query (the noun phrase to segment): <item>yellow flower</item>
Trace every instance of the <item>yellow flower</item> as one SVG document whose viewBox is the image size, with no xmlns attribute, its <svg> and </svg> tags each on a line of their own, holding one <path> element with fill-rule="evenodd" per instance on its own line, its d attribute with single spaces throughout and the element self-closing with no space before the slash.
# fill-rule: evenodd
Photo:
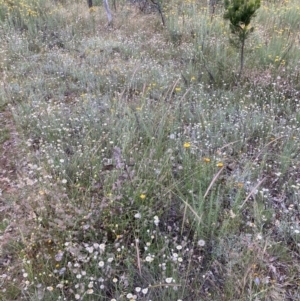
<svg viewBox="0 0 300 301">
<path fill-rule="evenodd" d="M 193 75 L 191 78 L 191 81 L 194 81 L 196 79 Z"/>
<path fill-rule="evenodd" d="M 247 27 L 244 23 L 240 22 L 239 26 L 241 27 L 239 28 L 246 29 L 247 29 Z"/>
<path fill-rule="evenodd" d="M 185 142 L 183 146 L 185 147 L 183 148 L 188 148 L 192 145 L 188 142 Z"/>
<path fill-rule="evenodd" d="M 140 197 L 142 200 L 146 198 L 146 195 L 145 194 L 141 194 Z"/>
<path fill-rule="evenodd" d="M 229 213 L 231 218 L 235 218 L 236 216 L 236 215 L 231 209 Z"/>
<path fill-rule="evenodd" d="M 209 163 L 211 161 L 210 158 L 205 157 L 204 156 L 203 161 Z"/>
<path fill-rule="evenodd" d="M 223 167 L 225 165 L 221 162 L 218 162 L 217 165 L 217 167 Z"/>
<path fill-rule="evenodd" d="M 180 92 L 181 90 L 181 88 L 180 87 L 176 87 L 175 90 L 176 92 Z"/>
</svg>

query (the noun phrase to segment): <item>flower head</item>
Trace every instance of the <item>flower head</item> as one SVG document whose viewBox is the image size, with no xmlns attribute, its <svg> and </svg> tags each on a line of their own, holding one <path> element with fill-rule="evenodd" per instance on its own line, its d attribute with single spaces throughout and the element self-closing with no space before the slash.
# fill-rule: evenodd
<svg viewBox="0 0 300 301">
<path fill-rule="evenodd" d="M 139 212 L 135 214 L 134 217 L 137 219 L 141 219 L 141 212 L 140 214 Z"/>
<path fill-rule="evenodd" d="M 205 241 L 201 239 L 197 242 L 198 246 L 202 247 L 205 246 Z"/>
</svg>

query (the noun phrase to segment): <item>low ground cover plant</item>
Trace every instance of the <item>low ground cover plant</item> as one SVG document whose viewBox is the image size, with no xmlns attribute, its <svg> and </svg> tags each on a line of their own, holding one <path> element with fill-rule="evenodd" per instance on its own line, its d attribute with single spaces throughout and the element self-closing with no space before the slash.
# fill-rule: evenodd
<svg viewBox="0 0 300 301">
<path fill-rule="evenodd" d="M 206 1 L 160 1 L 166 24 L 162 26 L 161 17 L 156 11 L 145 12 L 132 2 L 119 2 L 117 12 L 113 11 L 114 27 L 108 26 L 105 11 L 101 5 L 88 9 L 86 2 L 50 1 L 0 1 L 0 70 L 3 81 L 0 87 L 0 108 L 6 121 L 4 129 L 0 131 L 1 155 L 0 192 L 0 232 L 1 242 L 0 265 L 0 300 L 187 300 L 299 300 L 300 250 L 299 199 L 300 180 L 299 171 L 299 90 L 300 46 L 299 41 L 300 7 L 296 0 L 281 2 L 263 1 L 251 23 L 255 30 L 249 35 L 241 74 L 240 55 L 229 41 L 231 34 L 230 27 L 223 17 L 226 8 L 219 0 L 212 11 Z"/>
</svg>

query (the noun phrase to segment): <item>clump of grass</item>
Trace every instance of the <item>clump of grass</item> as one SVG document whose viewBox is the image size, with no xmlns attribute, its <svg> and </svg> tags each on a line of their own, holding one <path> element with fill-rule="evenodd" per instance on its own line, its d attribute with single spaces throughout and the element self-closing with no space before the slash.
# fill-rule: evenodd
<svg viewBox="0 0 300 301">
<path fill-rule="evenodd" d="M 10 135 L 9 134 L 9 130 L 6 128 L 2 129 L 0 131 L 0 143 L 4 143 L 5 141 L 9 139 Z"/>
</svg>

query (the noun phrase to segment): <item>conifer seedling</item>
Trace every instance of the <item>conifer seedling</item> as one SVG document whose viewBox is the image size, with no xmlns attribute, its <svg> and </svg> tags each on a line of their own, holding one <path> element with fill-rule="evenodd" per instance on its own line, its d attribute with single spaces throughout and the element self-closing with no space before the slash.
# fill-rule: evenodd
<svg viewBox="0 0 300 301">
<path fill-rule="evenodd" d="M 243 71 L 244 63 L 245 41 L 254 30 L 254 27 L 250 27 L 250 22 L 255 15 L 260 6 L 260 0 L 225 0 L 225 8 L 226 10 L 224 14 L 224 19 L 229 20 L 230 22 L 230 28 L 232 35 L 233 33 L 233 38 L 230 40 L 234 46 L 240 49 L 240 68 L 238 78 L 240 80 Z"/>
</svg>

